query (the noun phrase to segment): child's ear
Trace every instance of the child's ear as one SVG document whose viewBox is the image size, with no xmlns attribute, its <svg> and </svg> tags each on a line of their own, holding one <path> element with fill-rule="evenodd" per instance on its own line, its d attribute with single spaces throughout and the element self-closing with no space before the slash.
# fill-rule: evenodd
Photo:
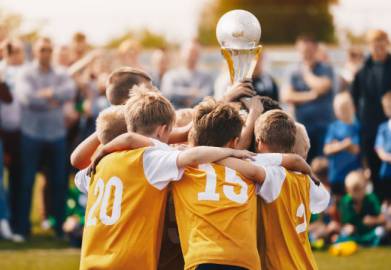
<svg viewBox="0 0 391 270">
<path fill-rule="evenodd" d="M 241 138 L 237 137 L 233 139 L 232 139 L 229 144 L 230 144 L 229 147 L 233 149 L 236 149 L 239 143 L 239 139 Z"/>
</svg>

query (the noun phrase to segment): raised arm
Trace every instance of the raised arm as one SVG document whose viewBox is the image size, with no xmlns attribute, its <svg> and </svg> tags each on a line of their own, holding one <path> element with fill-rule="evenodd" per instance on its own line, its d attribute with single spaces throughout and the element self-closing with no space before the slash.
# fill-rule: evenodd
<svg viewBox="0 0 391 270">
<path fill-rule="evenodd" d="M 311 168 L 307 162 L 300 156 L 296 154 L 282 154 L 282 159 L 281 166 L 287 169 L 288 170 L 300 172 L 304 174 L 311 174 L 312 172 Z"/>
<path fill-rule="evenodd" d="M 100 144 L 99 140 L 96 133 L 95 132 L 92 134 L 77 146 L 72 153 L 70 158 L 71 164 L 74 167 L 80 170 L 87 168 L 90 165 L 93 155 L 98 148 Z"/>
<path fill-rule="evenodd" d="M 247 117 L 246 121 L 241 133 L 238 144 L 237 148 L 240 149 L 247 149 L 251 144 L 252 140 L 254 136 L 254 126 L 257 119 L 264 109 L 262 105 L 260 96 L 256 96 L 251 98 L 251 100 L 249 108 L 249 113 Z"/>
</svg>

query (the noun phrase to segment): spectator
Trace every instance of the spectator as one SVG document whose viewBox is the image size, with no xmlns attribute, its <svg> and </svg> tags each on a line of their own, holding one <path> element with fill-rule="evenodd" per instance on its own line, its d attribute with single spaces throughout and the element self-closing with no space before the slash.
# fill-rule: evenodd
<svg viewBox="0 0 391 270">
<path fill-rule="evenodd" d="M 118 49 L 118 56 L 119 62 L 120 60 L 119 66 L 127 66 L 129 67 L 143 69 L 143 68 L 139 61 L 139 56 L 141 51 L 141 47 L 139 43 L 137 41 L 130 39 L 123 41 L 120 45 Z"/>
<path fill-rule="evenodd" d="M 65 207 L 65 201 L 67 189 L 66 158 L 66 132 L 63 109 L 63 104 L 73 98 L 75 93 L 75 87 L 74 83 L 65 70 L 52 66 L 52 59 L 53 44 L 49 38 L 39 38 L 34 47 L 35 61 L 23 69 L 16 84 L 16 94 L 22 108 L 21 121 L 22 137 L 21 141 L 22 157 L 22 179 L 20 189 L 21 194 L 17 208 L 18 217 L 15 230 L 20 235 L 27 236 L 30 232 L 30 224 L 29 220 L 32 195 L 32 189 L 40 161 L 44 155 L 48 166 L 49 178 L 51 182 L 52 207 L 56 221 L 56 234 L 61 236 Z"/>
<path fill-rule="evenodd" d="M 266 96 L 271 98 L 276 101 L 279 101 L 279 89 L 277 84 L 271 75 L 264 71 L 263 62 L 263 55 L 261 54 L 258 61 L 256 66 L 255 69 L 253 77 L 253 82 L 252 80 L 254 90 L 255 90 L 257 95 L 262 96 Z"/>
<path fill-rule="evenodd" d="M 384 223 L 384 216 L 381 214 L 380 203 L 376 195 L 372 193 L 366 193 L 367 181 L 362 170 L 358 170 L 348 174 L 345 181 L 347 193 L 341 200 L 339 207 L 342 225 L 341 234 L 338 241 L 352 240 L 362 245 L 375 246 L 379 244 L 384 234 L 384 228 L 380 226 Z"/>
<path fill-rule="evenodd" d="M 24 63 L 24 58 L 23 43 L 19 40 L 15 39 L 11 40 L 11 39 L 4 42 L 2 47 L 4 48 L 4 60 L 1 64 L 0 69 L 0 78 L 2 76 L 7 85 L 13 98 L 13 102 L 8 104 L 0 103 L 0 122 L 1 136 L 3 143 L 3 148 L 6 162 L 4 166 L 8 167 L 9 174 L 8 189 L 8 193 L 10 212 L 11 227 L 15 227 L 16 208 L 19 203 L 18 199 L 20 191 L 21 175 L 22 168 L 20 163 L 21 159 L 20 152 L 20 119 L 21 113 L 20 105 L 15 97 L 16 93 L 16 89 L 15 87 L 18 74 L 22 68 Z"/>
<path fill-rule="evenodd" d="M 359 154 L 360 150 L 359 143 L 359 126 L 355 118 L 354 106 L 349 93 L 344 92 L 335 96 L 334 103 L 334 112 L 337 120 L 330 124 L 326 136 L 324 150 L 324 154 L 328 156 L 329 164 L 329 181 L 331 186 L 331 190 L 334 195 L 341 196 L 345 194 L 345 185 L 344 181 L 348 173 L 361 167 Z"/>
<path fill-rule="evenodd" d="M 380 180 L 381 182 L 381 186 L 379 195 L 382 200 L 387 200 L 387 204 L 391 204 L 391 92 L 387 92 L 382 99 L 383 110 L 386 115 L 388 120 L 380 125 L 378 129 L 375 146 L 376 151 L 378 155 L 382 162 L 379 173 Z"/>
<path fill-rule="evenodd" d="M 159 89 L 160 89 L 163 76 L 165 75 L 169 68 L 170 62 L 170 58 L 169 53 L 165 48 L 161 48 L 154 51 L 152 55 L 152 62 L 153 70 L 151 73 L 152 80 L 154 85 Z"/>
<path fill-rule="evenodd" d="M 71 58 L 71 63 L 74 63 L 83 58 L 86 54 L 89 51 L 90 47 L 87 41 L 87 38 L 85 34 L 80 32 L 76 32 L 73 36 L 70 46 Z"/>
<path fill-rule="evenodd" d="M 376 193 L 380 192 L 378 172 L 380 167 L 380 160 L 374 149 L 377 129 L 382 122 L 387 121 L 381 105 L 381 99 L 384 94 L 391 90 L 391 76 L 387 75 L 391 73 L 391 56 L 388 52 L 389 39 L 387 34 L 381 30 L 373 30 L 368 32 L 367 39 L 370 52 L 370 56 L 366 59 L 363 66 L 356 75 L 352 85 L 352 94 L 357 113 L 361 126 L 361 148 L 365 161 L 371 172 L 371 178 L 373 182 Z"/>
<path fill-rule="evenodd" d="M 201 46 L 197 41 L 193 41 L 185 44 L 182 48 L 182 56 L 186 66 L 167 72 L 163 78 L 162 83 L 161 90 L 164 95 L 170 99 L 170 100 L 177 109 L 191 107 L 197 104 L 206 96 L 212 95 L 213 91 L 213 82 L 211 77 L 207 73 L 200 71 L 197 67 L 201 50 Z"/>
<path fill-rule="evenodd" d="M 71 51 L 69 46 L 65 45 L 60 45 L 55 51 L 54 58 L 54 62 L 58 65 L 66 68 L 71 66 L 72 62 L 72 56 Z"/>
<path fill-rule="evenodd" d="M 317 42 L 310 36 L 300 36 L 297 40 L 296 45 L 301 57 L 301 62 L 298 69 L 291 74 L 290 78 L 290 82 L 287 88 L 283 91 L 282 96 L 283 101 L 294 106 L 296 119 L 305 126 L 308 132 L 312 146 L 310 150 L 308 158 L 310 162 L 315 157 L 323 154 L 323 148 L 324 140 L 327 128 L 333 119 L 332 103 L 333 93 L 332 89 L 333 85 L 333 71 L 330 66 L 317 60 Z"/>
<path fill-rule="evenodd" d="M 1 171 L 0 178 L 0 237 L 11 240 L 13 237 L 9 222 L 10 217 L 6 191 L 4 190 L 3 176 L 3 166 L 4 160 L 3 143 L 0 137 L 0 173 Z M 1 74 L 0 81 L 0 105 L 7 104 L 11 103 L 13 98 L 12 97 L 9 87 L 2 77 L 3 74 Z"/>
<path fill-rule="evenodd" d="M 364 55 L 361 49 L 357 47 L 350 47 L 348 51 L 347 56 L 347 60 L 340 74 L 342 82 L 341 83 L 341 89 L 348 89 L 350 88 L 354 78 L 358 71 L 361 69 L 363 62 Z"/>
</svg>

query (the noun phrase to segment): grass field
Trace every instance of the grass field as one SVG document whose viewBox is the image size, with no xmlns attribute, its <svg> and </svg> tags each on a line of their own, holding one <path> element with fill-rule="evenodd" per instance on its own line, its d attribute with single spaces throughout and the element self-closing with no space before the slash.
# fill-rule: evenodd
<svg viewBox="0 0 391 270">
<path fill-rule="evenodd" d="M 79 262 L 80 250 L 68 248 L 67 242 L 54 239 L 48 236 L 38 236 L 33 238 L 27 244 L 15 244 L 8 242 L 0 241 L 0 269 L 3 270 L 71 270 L 78 269 Z M 366 270 L 370 269 L 379 270 L 389 270 L 391 265 L 391 248 L 378 248 L 374 249 L 361 249 L 355 254 L 349 257 L 334 257 L 325 252 L 315 252 L 316 259 L 321 270 Z"/>
</svg>

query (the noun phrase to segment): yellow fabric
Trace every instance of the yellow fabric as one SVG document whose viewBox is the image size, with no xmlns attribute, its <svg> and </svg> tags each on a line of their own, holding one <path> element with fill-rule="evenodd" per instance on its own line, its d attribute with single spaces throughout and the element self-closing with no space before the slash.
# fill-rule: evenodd
<svg viewBox="0 0 391 270">
<path fill-rule="evenodd" d="M 189 270 L 200 264 L 206 263 L 221 264 L 243 267 L 252 270 L 260 270 L 260 259 L 257 251 L 256 240 L 256 224 L 257 220 L 256 211 L 256 189 L 255 184 L 231 171 L 240 181 L 244 182 L 247 187 L 247 194 L 243 192 L 248 198 L 244 203 L 240 203 L 230 200 L 224 191 L 224 187 L 229 189 L 233 187 L 233 191 L 236 195 L 241 193 L 242 187 L 236 183 L 227 183 L 226 179 L 226 167 L 212 164 L 216 177 L 216 184 L 215 193 L 219 196 L 218 200 L 199 200 L 200 193 L 206 192 L 206 182 L 207 176 L 204 170 L 191 167 L 186 168 L 182 180 L 173 184 L 173 193 L 177 220 L 182 249 L 185 261 L 185 269 Z"/>
<path fill-rule="evenodd" d="M 313 255 L 311 249 L 308 237 L 308 227 L 310 219 L 310 181 L 307 176 L 286 171 L 286 178 L 284 182 L 279 196 L 276 200 L 269 204 L 263 201 L 261 202 L 262 224 L 261 234 L 263 242 L 260 249 L 263 270 L 301 270 L 318 269 Z M 302 212 L 298 210 L 302 204 Z"/>
<path fill-rule="evenodd" d="M 96 173 L 91 180 L 86 211 L 86 225 L 84 230 L 81 257 L 80 269 L 108 269 L 115 270 L 132 269 L 156 270 L 159 255 L 163 221 L 166 202 L 167 189 L 160 191 L 149 184 L 144 175 L 143 162 L 144 148 L 131 151 L 118 152 L 107 156 L 98 165 Z M 118 220 L 113 225 L 104 225 L 100 216 L 103 210 L 109 217 L 114 212 L 113 205 L 115 198 L 115 189 L 111 187 L 107 208 L 102 207 L 104 196 L 91 216 L 90 212 L 98 199 L 99 192 L 95 193 L 96 186 L 103 180 L 106 189 L 114 177 L 119 178 L 123 186 L 121 205 L 121 212 Z M 97 225 L 88 225 L 90 217 L 94 217 Z"/>
</svg>

